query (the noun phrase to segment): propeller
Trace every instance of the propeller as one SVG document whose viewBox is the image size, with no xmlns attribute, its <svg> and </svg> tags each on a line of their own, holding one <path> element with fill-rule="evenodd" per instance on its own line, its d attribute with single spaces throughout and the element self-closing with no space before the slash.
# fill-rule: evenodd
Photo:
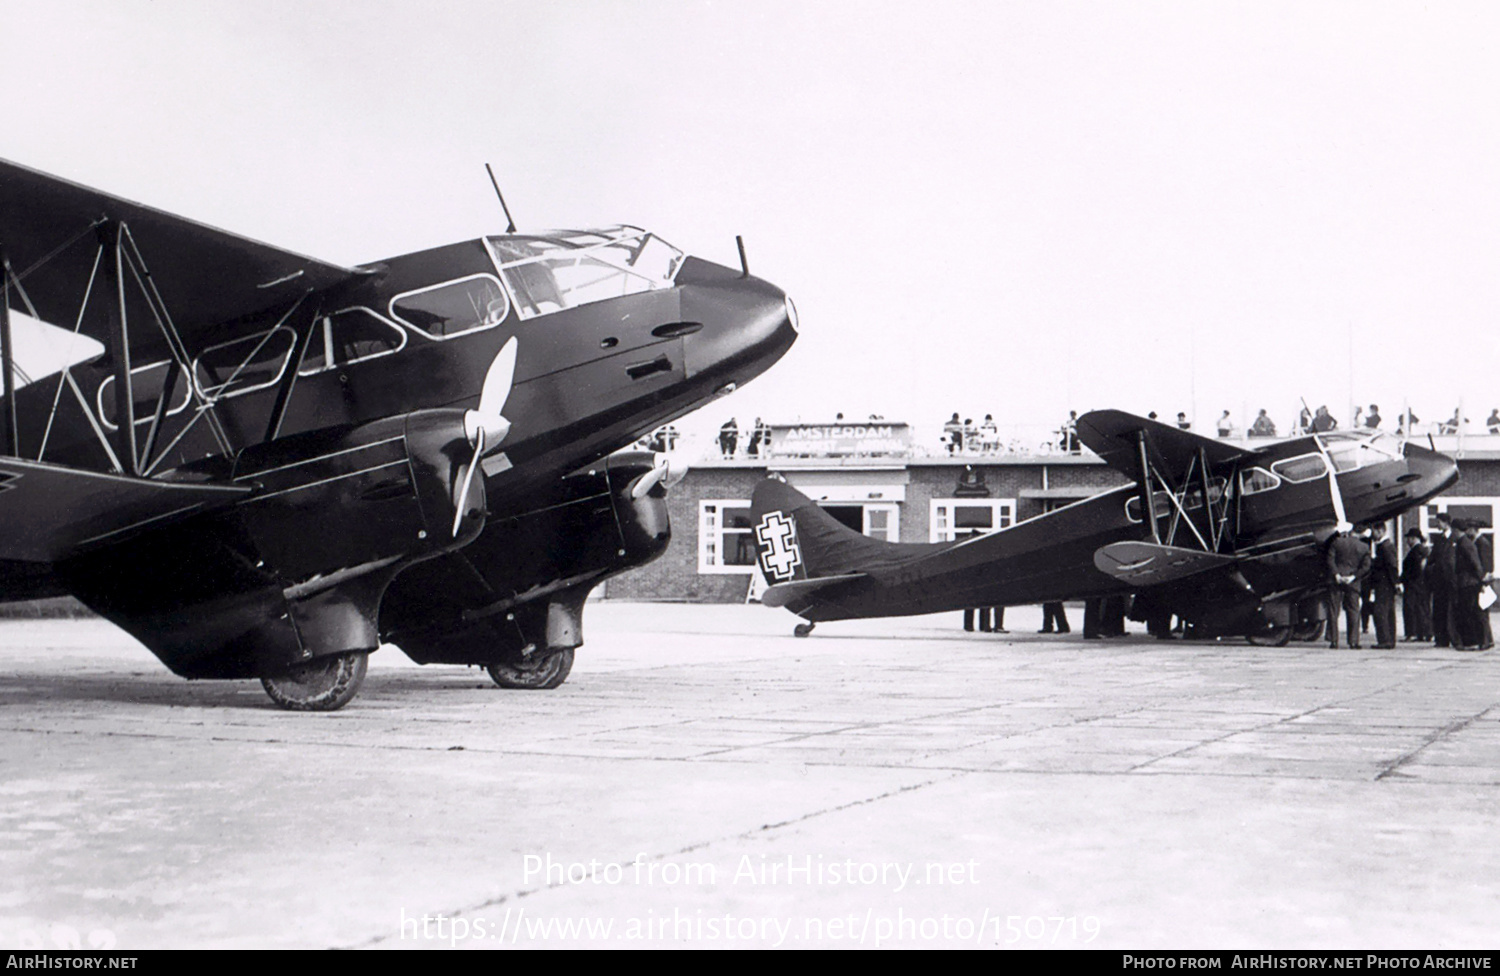
<svg viewBox="0 0 1500 976">
<path fill-rule="evenodd" d="M 1323 457 L 1328 470 L 1328 476 L 1330 488 L 1330 501 L 1335 514 L 1338 531 L 1348 531 L 1353 527 L 1348 521 L 1341 489 L 1337 477 L 1337 471 L 1331 455 L 1322 438 L 1314 435 L 1313 439 Z"/>
<path fill-rule="evenodd" d="M 452 536 L 456 538 L 459 533 L 476 470 L 486 453 L 497 448 L 508 434 L 512 424 L 501 413 L 512 389 L 518 346 L 517 338 L 512 335 L 497 354 L 487 372 L 481 391 L 478 407 L 465 412 L 464 420 L 465 433 L 475 450 L 465 472 L 455 508 Z"/>
<path fill-rule="evenodd" d="M 480 401 L 477 408 L 466 412 L 464 422 L 466 434 L 472 443 L 477 443 L 477 432 L 482 429 L 486 435 L 484 439 L 492 449 L 498 446 L 508 433 L 511 425 L 501 414 L 512 387 L 516 363 L 518 343 L 517 338 L 512 336 L 497 354 L 488 370 L 481 390 Z"/>
</svg>

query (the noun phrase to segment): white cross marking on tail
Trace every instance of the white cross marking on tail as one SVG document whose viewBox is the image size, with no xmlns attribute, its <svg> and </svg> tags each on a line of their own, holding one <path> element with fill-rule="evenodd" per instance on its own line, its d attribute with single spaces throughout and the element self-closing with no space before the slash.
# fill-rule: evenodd
<svg viewBox="0 0 1500 976">
<path fill-rule="evenodd" d="M 792 578 L 796 567 L 803 562 L 796 536 L 794 524 L 779 512 L 772 512 L 765 515 L 756 529 L 760 560 L 763 571 L 777 580 L 786 580 Z"/>
</svg>

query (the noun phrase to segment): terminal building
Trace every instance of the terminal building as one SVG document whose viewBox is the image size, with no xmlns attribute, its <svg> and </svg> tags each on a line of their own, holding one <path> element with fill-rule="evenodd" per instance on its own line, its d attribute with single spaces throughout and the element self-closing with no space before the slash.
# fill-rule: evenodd
<svg viewBox="0 0 1500 976">
<path fill-rule="evenodd" d="M 779 475 L 849 527 L 873 537 L 902 542 L 944 542 L 1005 527 L 1131 481 L 1084 449 L 1070 453 L 1061 442 L 1049 449 L 928 449 L 917 443 L 909 424 L 874 421 L 855 424 L 772 424 L 761 428 L 762 436 L 743 439 L 728 457 L 718 453 L 689 461 L 673 456 L 675 482 L 667 495 L 674 539 L 660 559 L 605 583 L 605 599 L 746 603 L 766 586 L 757 569 L 749 513 L 751 493 L 759 479 Z M 1414 526 L 1427 531 L 1431 516 L 1441 511 L 1480 520 L 1491 532 L 1500 503 L 1500 436 L 1436 437 L 1432 447 L 1458 459 L 1460 480 L 1449 493 L 1404 516 L 1398 532 Z M 1251 448 L 1269 443 L 1250 439 Z"/>
</svg>

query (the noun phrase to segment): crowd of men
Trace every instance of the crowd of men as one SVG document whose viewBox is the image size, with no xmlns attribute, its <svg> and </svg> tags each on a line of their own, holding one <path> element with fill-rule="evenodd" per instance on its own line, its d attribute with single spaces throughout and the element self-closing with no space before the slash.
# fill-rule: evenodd
<svg viewBox="0 0 1500 976">
<path fill-rule="evenodd" d="M 1494 644 L 1488 608 L 1493 601 L 1493 542 L 1478 519 L 1452 519 L 1447 513 L 1437 513 L 1430 542 L 1415 527 L 1406 532 L 1407 553 L 1399 563 L 1394 542 L 1388 538 L 1384 524 L 1376 524 L 1368 541 L 1343 530 L 1330 539 L 1327 550 L 1329 647 L 1339 647 L 1339 611 L 1343 611 L 1348 646 L 1358 648 L 1366 619 L 1373 619 L 1377 648 L 1396 648 L 1396 607 L 1399 599 L 1403 620 L 1403 638 L 1466 651 L 1489 650 Z"/>
<path fill-rule="evenodd" d="M 1416 527 L 1406 531 L 1407 554 L 1401 558 L 1384 522 L 1376 524 L 1367 534 L 1356 534 L 1344 524 L 1326 544 L 1327 632 L 1330 648 L 1339 648 L 1341 622 L 1350 648 L 1360 648 L 1363 635 L 1373 622 L 1376 649 L 1394 649 L 1397 645 L 1397 608 L 1401 609 L 1403 641 L 1433 643 L 1436 647 L 1470 651 L 1490 650 L 1494 644 L 1488 609 L 1493 602 L 1493 543 L 1482 522 L 1437 513 L 1429 542 Z M 1124 637 L 1126 618 L 1146 623 L 1148 633 L 1161 638 L 1176 636 L 1170 611 L 1138 595 L 1085 600 L 1083 628 L 1084 638 Z M 964 610 L 964 630 L 1004 633 L 1004 606 Z M 1062 602 L 1043 603 L 1043 633 L 1068 634 L 1071 630 Z"/>
</svg>

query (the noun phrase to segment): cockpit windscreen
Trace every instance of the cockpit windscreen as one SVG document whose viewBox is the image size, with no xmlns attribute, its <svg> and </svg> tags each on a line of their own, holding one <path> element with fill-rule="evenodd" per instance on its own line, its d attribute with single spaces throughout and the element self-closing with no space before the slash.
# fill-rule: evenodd
<svg viewBox="0 0 1500 976">
<path fill-rule="evenodd" d="M 544 235 L 511 235 L 486 238 L 498 268 L 514 298 L 520 317 L 524 319 L 617 297 L 671 287 L 685 254 L 652 233 L 634 227 L 620 226 L 600 230 L 552 232 Z"/>
</svg>

